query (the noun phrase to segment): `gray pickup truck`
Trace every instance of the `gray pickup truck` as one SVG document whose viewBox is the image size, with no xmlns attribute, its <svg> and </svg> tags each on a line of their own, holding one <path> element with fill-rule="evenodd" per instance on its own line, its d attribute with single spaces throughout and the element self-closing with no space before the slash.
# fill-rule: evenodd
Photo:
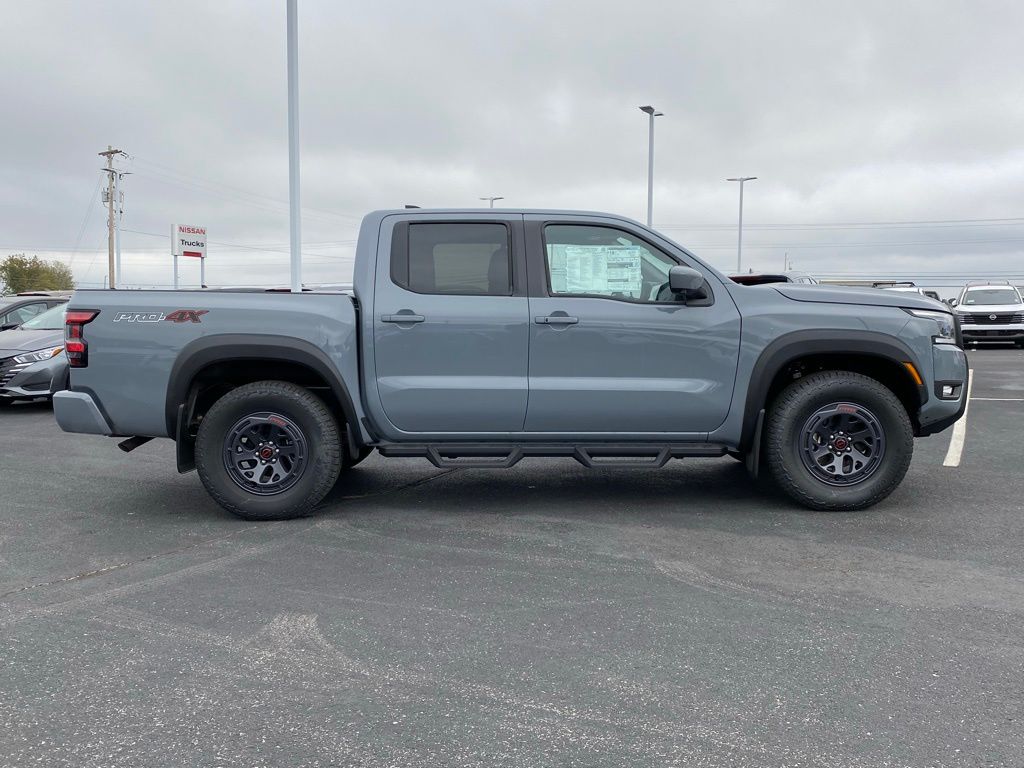
<svg viewBox="0 0 1024 768">
<path fill-rule="evenodd" d="M 71 368 L 70 389 L 55 395 L 55 415 L 63 430 L 129 438 L 120 445 L 127 451 L 155 436 L 174 439 L 180 473 L 196 468 L 209 494 L 228 511 L 249 519 L 288 518 L 310 513 L 346 470 L 375 450 L 387 457 L 424 457 L 438 467 L 510 467 L 524 457 L 571 457 L 587 466 L 660 467 L 673 458 L 734 456 L 756 476 L 763 465 L 791 498 L 808 507 L 827 510 L 859 510 L 883 499 L 900 483 L 912 459 L 913 439 L 949 428 L 965 411 L 967 366 L 955 319 L 946 306 L 919 295 L 796 284 L 738 285 L 665 236 L 626 218 L 587 211 L 382 210 L 365 216 L 359 234 L 352 291 L 287 293 L 268 291 L 77 291 L 68 306 L 65 348 Z"/>
</svg>

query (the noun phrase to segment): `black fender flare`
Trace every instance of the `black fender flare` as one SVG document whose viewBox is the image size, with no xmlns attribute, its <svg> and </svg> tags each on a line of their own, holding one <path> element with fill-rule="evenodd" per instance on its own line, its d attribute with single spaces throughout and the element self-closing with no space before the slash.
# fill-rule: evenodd
<svg viewBox="0 0 1024 768">
<path fill-rule="evenodd" d="M 741 450 L 748 450 L 755 435 L 759 413 L 765 408 L 770 385 L 780 371 L 796 359 L 817 354 L 856 354 L 879 358 L 903 367 L 904 362 L 911 362 L 920 373 L 921 368 L 917 357 L 903 341 L 889 334 L 864 330 L 832 330 L 804 330 L 791 332 L 777 338 L 764 348 L 752 369 L 745 403 L 741 443 Z M 928 400 L 927 386 L 915 386 L 919 407 Z"/>
<path fill-rule="evenodd" d="M 186 403 L 191 386 L 197 374 L 207 366 L 216 363 L 259 360 L 288 362 L 306 366 L 318 374 L 328 384 L 341 406 L 346 421 L 357 435 L 357 415 L 352 398 L 337 368 L 323 351 L 311 343 L 299 339 L 268 334 L 215 334 L 197 339 L 183 347 L 175 360 L 169 376 L 165 407 L 165 416 L 169 435 L 178 436 L 179 412 Z"/>
</svg>

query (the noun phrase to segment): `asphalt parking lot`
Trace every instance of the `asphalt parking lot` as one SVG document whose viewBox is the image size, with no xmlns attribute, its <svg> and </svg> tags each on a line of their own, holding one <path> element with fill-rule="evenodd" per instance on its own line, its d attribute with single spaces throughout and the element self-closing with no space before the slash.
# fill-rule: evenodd
<svg viewBox="0 0 1024 768">
<path fill-rule="evenodd" d="M 437 470 L 424 461 L 371 458 L 345 476 L 316 517 L 257 525 L 232 518 L 209 500 L 194 474 L 176 475 L 171 442 L 155 441 L 126 457 L 108 440 L 60 433 L 47 406 L 22 405 L 0 411 L 0 762 L 4 766 L 829 766 L 1024 766 L 1024 350 L 971 350 L 972 396 L 959 454 L 951 431 L 918 442 L 910 474 L 892 498 L 865 513 L 831 514 L 801 510 L 728 459 L 678 461 L 661 470 L 587 470 L 570 461 L 526 460 L 510 471 Z"/>
</svg>

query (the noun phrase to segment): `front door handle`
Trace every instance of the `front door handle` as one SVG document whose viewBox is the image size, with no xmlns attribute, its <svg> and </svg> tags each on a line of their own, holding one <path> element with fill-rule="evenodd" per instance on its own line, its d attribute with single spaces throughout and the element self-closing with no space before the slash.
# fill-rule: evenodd
<svg viewBox="0 0 1024 768">
<path fill-rule="evenodd" d="M 579 322 L 578 317 L 565 315 L 550 315 L 548 316 L 539 316 L 535 317 L 535 323 L 539 324 L 556 325 L 567 325 L 576 324 Z"/>
<path fill-rule="evenodd" d="M 420 323 L 425 321 L 425 317 L 421 315 L 413 314 L 407 311 L 394 314 L 381 316 L 381 321 L 385 323 L 392 323 L 407 324 Z"/>
</svg>

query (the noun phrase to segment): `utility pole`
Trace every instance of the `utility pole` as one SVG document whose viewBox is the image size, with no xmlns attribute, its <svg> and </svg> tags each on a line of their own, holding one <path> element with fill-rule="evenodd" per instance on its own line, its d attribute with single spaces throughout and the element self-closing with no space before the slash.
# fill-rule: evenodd
<svg viewBox="0 0 1024 768">
<path fill-rule="evenodd" d="M 739 206 L 738 229 L 737 254 L 737 266 L 736 273 L 740 275 L 742 267 L 742 239 L 743 217 L 743 199 L 744 185 L 747 181 L 756 180 L 757 177 L 738 177 L 728 178 L 727 181 L 734 182 L 739 182 Z"/>
<path fill-rule="evenodd" d="M 287 0 L 287 73 L 288 97 L 289 172 L 291 292 L 302 292 L 301 265 L 301 217 L 300 194 L 299 135 L 298 74 L 298 19 L 297 0 Z"/>
<path fill-rule="evenodd" d="M 653 201 L 654 158 L 654 119 L 659 116 L 663 116 L 663 113 L 658 111 L 652 106 L 639 106 L 639 110 L 649 115 L 649 141 L 648 164 L 648 183 L 647 206 L 647 218 L 646 222 L 648 227 L 652 227 Z"/>
<path fill-rule="evenodd" d="M 478 198 L 483 201 L 489 201 L 489 208 L 494 209 L 494 202 L 498 200 L 502 200 L 505 198 L 501 196 L 488 196 Z"/>
<path fill-rule="evenodd" d="M 108 145 L 108 149 L 97 154 L 106 157 L 106 167 L 102 169 L 108 174 L 108 185 L 104 196 L 108 206 L 108 279 L 110 288 L 117 288 L 120 269 L 120 254 L 119 231 L 116 218 L 119 214 L 120 208 L 118 177 L 119 173 L 113 164 L 114 158 L 119 155 L 126 156 L 125 152 Z"/>
</svg>

